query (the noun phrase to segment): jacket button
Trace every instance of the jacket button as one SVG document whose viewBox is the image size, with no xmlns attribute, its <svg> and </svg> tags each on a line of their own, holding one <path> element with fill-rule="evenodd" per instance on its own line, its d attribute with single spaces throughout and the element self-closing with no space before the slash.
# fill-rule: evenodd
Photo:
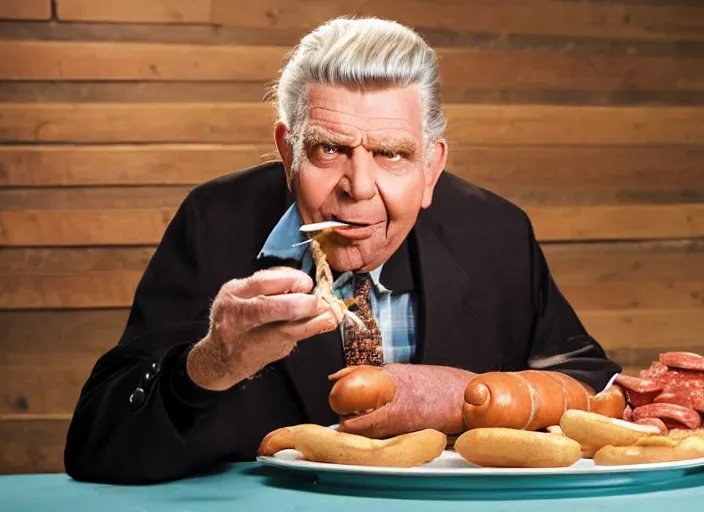
<svg viewBox="0 0 704 512">
<path fill-rule="evenodd" d="M 145 398 L 145 393 L 143 389 L 138 387 L 134 391 L 129 398 L 130 403 L 133 407 L 137 407 L 141 406 L 144 402 Z"/>
</svg>

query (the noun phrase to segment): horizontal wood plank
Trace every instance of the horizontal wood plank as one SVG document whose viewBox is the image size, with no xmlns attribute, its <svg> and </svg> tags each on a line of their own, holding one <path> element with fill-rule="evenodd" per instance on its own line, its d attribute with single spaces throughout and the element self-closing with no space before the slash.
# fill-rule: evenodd
<svg viewBox="0 0 704 512">
<path fill-rule="evenodd" d="M 56 41 L 0 41 L 0 53 L 9 55 L 0 65 L 0 79 L 13 80 L 225 81 L 270 81 L 275 79 L 289 48 L 284 46 L 238 46 Z M 614 55 L 534 51 L 506 51 L 438 48 L 443 89 L 461 86 L 465 89 L 512 89 L 700 91 L 704 90 L 704 58 L 645 57 L 636 55 Z"/>
<path fill-rule="evenodd" d="M 108 350 L 118 342 L 126 323 L 129 310 L 122 308 L 120 309 L 49 311 L 0 311 L 0 323 L 3 327 L 3 349 L 6 353 L 29 354 L 54 353 L 58 352 L 99 354 Z"/>
<path fill-rule="evenodd" d="M 54 340 L 62 334 L 62 325 L 57 324 L 59 331 L 40 342 L 43 352 L 38 345 L 30 349 L 23 347 L 17 352 L 4 351 L 0 358 L 0 415 L 70 414 L 73 410 L 81 388 L 98 358 L 116 342 L 119 332 L 115 331 L 113 344 L 109 344 L 107 340 L 91 338 L 82 343 L 94 346 L 93 351 L 75 352 L 57 346 Z M 580 313 L 585 325 L 607 351 L 620 354 L 617 362 L 630 363 L 638 350 L 684 350 L 698 352 L 704 351 L 704 345 L 699 335 L 704 325 L 704 317 L 700 309 L 684 310 L 605 311 Z M 75 318 L 88 312 L 63 313 L 63 319 L 66 323 Z M 31 314 L 23 313 L 25 320 L 37 321 L 47 314 L 38 311 L 32 319 Z M 79 334 L 85 337 L 92 334 L 87 329 Z M 36 333 L 46 327 L 29 327 Z M 34 368 L 43 368 L 40 376 Z"/>
<path fill-rule="evenodd" d="M 641 39 L 671 39 L 704 40 L 704 16 L 702 7 L 679 5 L 668 6 L 601 4 L 573 2 L 533 2 L 482 0 L 442 0 L 431 3 L 423 0 L 395 0 L 380 2 L 329 2 L 325 0 L 262 0 L 245 9 L 240 3 L 229 0 L 213 0 L 212 18 L 215 23 L 261 28 L 312 28 L 328 19 L 342 15 L 375 16 L 395 20 L 406 25 L 489 33 L 529 34 Z"/>
<path fill-rule="evenodd" d="M 10 56 L 0 63 L 0 79 L 7 80 L 136 80 L 150 81 L 185 80 L 210 81 L 267 81 L 275 78 L 283 57 L 288 49 L 284 47 L 260 46 L 173 45 L 99 42 L 92 43 L 74 42 L 13 41 L 0 41 L 0 53 Z"/>
<path fill-rule="evenodd" d="M 161 23 L 208 23 L 210 19 L 210 0 L 122 0 L 118 2 L 110 0 L 56 0 L 58 18 L 62 21 L 97 21 L 120 22 Z"/>
<path fill-rule="evenodd" d="M 97 104 L 78 103 L 74 104 L 0 104 L 0 140 L 11 142 L 173 142 L 226 142 L 259 143 L 272 141 L 275 116 L 272 106 L 264 104 L 241 103 L 231 104 Z"/>
<path fill-rule="evenodd" d="M 147 209 L 143 210 L 62 210 L 4 211 L 0 212 L 0 245 L 11 246 L 38 246 L 127 245 L 146 245 L 158 243 L 174 213 L 173 209 Z"/>
<path fill-rule="evenodd" d="M 525 208 L 534 225 L 537 239 L 544 241 L 589 240 L 658 239 L 698 237 L 704 236 L 704 204 L 684 204 L 680 205 L 642 205 L 614 206 L 609 205 L 591 206 L 533 206 Z"/>
<path fill-rule="evenodd" d="M 15 104 L 0 104 L 0 139 L 10 142 L 152 142 L 271 143 L 275 114 L 271 105 L 246 103 L 137 104 L 95 103 Z M 449 120 L 448 137 L 452 144 L 547 144 L 551 145 L 582 144 L 696 144 L 704 142 L 704 108 L 688 107 L 562 107 L 523 105 L 451 105 L 444 107 Z"/>
<path fill-rule="evenodd" d="M 0 0 L 0 20 L 10 19 L 27 20 L 49 20 L 51 17 L 51 0 Z M 5 54 L 4 58 L 8 57 Z"/>
<path fill-rule="evenodd" d="M 0 474 L 64 473 L 63 454 L 69 423 L 68 419 L 35 419 L 7 421 L 0 421 Z"/>
<path fill-rule="evenodd" d="M 674 242 L 571 244 L 545 244 L 543 248 L 552 274 L 561 290 L 575 307 L 582 311 L 622 309 L 649 309 L 704 308 L 704 243 L 678 241 Z M 0 309 L 86 308 L 130 307 L 137 284 L 153 252 L 153 247 L 128 248 L 86 248 L 0 249 Z"/>
<path fill-rule="evenodd" d="M 447 170 L 516 202 L 531 204 L 646 203 L 682 202 L 704 198 L 704 148 L 681 146 L 653 147 L 582 147 L 454 146 L 450 148 Z M 226 173 L 246 168 L 275 158 L 274 145 L 204 145 L 32 146 L 0 146 L 0 187 L 31 187 L 131 185 L 194 185 Z"/>
<path fill-rule="evenodd" d="M 0 146 L 0 186 L 27 187 L 105 185 L 194 185 L 223 174 L 256 165 L 271 156 L 274 149 L 273 145 L 221 145 L 93 146 Z M 704 163 L 704 150 L 702 150 L 702 160 Z"/>
</svg>

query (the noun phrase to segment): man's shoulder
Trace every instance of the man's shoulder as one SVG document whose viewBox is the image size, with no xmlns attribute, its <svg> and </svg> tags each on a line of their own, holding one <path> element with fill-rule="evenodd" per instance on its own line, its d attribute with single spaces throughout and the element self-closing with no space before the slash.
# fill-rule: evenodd
<svg viewBox="0 0 704 512">
<path fill-rule="evenodd" d="M 268 196 L 272 199 L 286 194 L 286 178 L 282 162 L 267 162 L 239 170 L 229 172 L 213 178 L 197 185 L 191 190 L 187 198 L 189 204 L 196 207 L 203 206 L 211 207 L 222 203 L 235 207 L 257 202 Z"/>
<path fill-rule="evenodd" d="M 517 205 L 496 193 L 468 181 L 458 176 L 444 172 L 436 186 L 432 204 L 428 211 L 431 217 L 443 227 L 469 231 L 489 231 L 504 230 L 510 226 L 524 229 L 529 221 L 526 212 Z"/>
</svg>

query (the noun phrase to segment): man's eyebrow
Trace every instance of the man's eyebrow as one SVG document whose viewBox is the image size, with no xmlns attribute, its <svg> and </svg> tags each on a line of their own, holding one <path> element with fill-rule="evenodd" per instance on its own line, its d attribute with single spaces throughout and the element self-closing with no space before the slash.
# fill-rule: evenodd
<svg viewBox="0 0 704 512">
<path fill-rule="evenodd" d="M 344 145 L 350 143 L 353 139 L 353 137 L 333 132 L 325 128 L 317 126 L 311 126 L 305 131 L 304 138 L 306 145 L 313 146 L 321 144 Z"/>
<path fill-rule="evenodd" d="M 411 155 L 417 152 L 418 146 L 415 140 L 410 137 L 402 136 L 400 137 L 392 137 L 379 140 L 373 140 L 369 142 L 367 149 L 391 153 L 406 154 Z M 311 126 L 306 130 L 304 138 L 306 145 L 313 146 L 320 144 L 345 145 L 353 141 L 353 137 L 331 131 L 325 128 L 317 126 Z"/>
<path fill-rule="evenodd" d="M 369 148 L 374 150 L 391 153 L 412 155 L 416 153 L 418 149 L 418 145 L 414 139 L 410 137 L 394 137 L 384 140 L 373 140 L 368 144 Z"/>
</svg>

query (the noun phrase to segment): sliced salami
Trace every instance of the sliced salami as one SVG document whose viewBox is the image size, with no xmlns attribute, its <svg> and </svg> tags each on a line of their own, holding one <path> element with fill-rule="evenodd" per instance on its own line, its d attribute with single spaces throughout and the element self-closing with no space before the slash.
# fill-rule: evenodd
<svg viewBox="0 0 704 512">
<path fill-rule="evenodd" d="M 666 352 L 659 355 L 659 362 L 667 367 L 681 369 L 704 372 L 704 357 L 694 353 L 684 352 Z"/>
<path fill-rule="evenodd" d="M 666 403 L 678 405 L 696 410 L 700 412 L 704 412 L 704 390 L 694 389 L 681 389 L 674 391 L 667 391 L 660 394 L 654 399 L 654 403 Z"/>
<path fill-rule="evenodd" d="M 635 408 L 633 412 L 633 419 L 635 423 L 644 418 L 659 418 L 667 424 L 669 419 L 680 423 L 689 429 L 696 429 L 700 427 L 702 423 L 702 419 L 699 413 L 693 409 L 674 404 L 664 403 L 652 403 Z"/>
<path fill-rule="evenodd" d="M 657 427 L 660 431 L 662 435 L 668 435 L 669 430 L 665 422 L 659 418 L 651 417 L 653 418 L 642 418 L 634 423 L 645 425 L 652 425 Z"/>
<path fill-rule="evenodd" d="M 619 374 L 615 379 L 615 382 L 628 390 L 643 394 L 661 391 L 664 387 L 663 383 L 656 380 Z"/>
</svg>

